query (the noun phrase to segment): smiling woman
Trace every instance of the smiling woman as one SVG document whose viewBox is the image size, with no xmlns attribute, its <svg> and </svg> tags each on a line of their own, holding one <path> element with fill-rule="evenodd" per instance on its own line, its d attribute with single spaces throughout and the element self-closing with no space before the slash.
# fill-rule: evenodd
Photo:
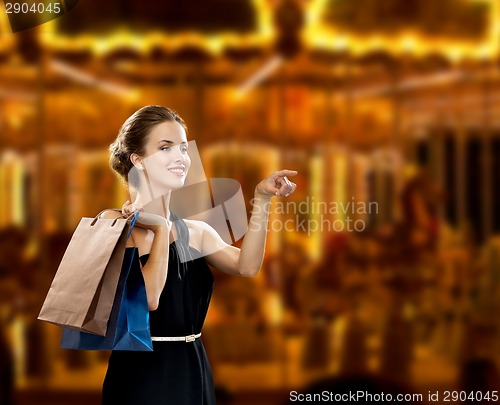
<svg viewBox="0 0 500 405">
<path fill-rule="evenodd" d="M 211 368 L 200 336 L 212 294 L 214 280 L 209 265 L 218 270 L 234 275 L 253 276 L 259 272 L 263 260 L 268 222 L 269 202 L 272 196 L 287 196 L 294 192 L 296 187 L 287 177 L 298 173 L 291 170 L 281 170 L 263 180 L 256 186 L 251 220 L 240 249 L 227 244 L 213 228 L 203 221 L 182 220 L 169 210 L 171 192 L 184 186 L 191 163 L 188 151 L 187 128 L 183 120 L 175 111 L 159 106 L 147 106 L 134 113 L 123 125 L 115 142 L 110 145 L 110 165 L 135 197 L 134 202 L 126 201 L 122 208 L 122 213 L 140 212 L 127 247 L 138 247 L 150 313 L 150 325 L 154 352 L 127 352 L 113 351 L 103 386 L 103 404 L 140 405 L 159 405 L 164 404 L 189 405 L 196 404 L 211 405 L 216 403 Z M 116 212 L 107 211 L 103 217 L 119 216 Z"/>
</svg>

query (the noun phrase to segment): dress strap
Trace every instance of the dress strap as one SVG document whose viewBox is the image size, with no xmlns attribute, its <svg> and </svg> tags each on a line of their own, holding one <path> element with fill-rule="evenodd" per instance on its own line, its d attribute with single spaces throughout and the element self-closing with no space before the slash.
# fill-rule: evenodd
<svg viewBox="0 0 500 405">
<path fill-rule="evenodd" d="M 186 224 L 183 219 L 178 217 L 174 212 L 170 211 L 172 222 L 175 223 L 178 234 L 178 238 L 174 244 L 182 264 L 186 265 L 186 262 L 194 260 L 195 258 L 193 255 L 189 245 L 189 230 Z M 179 277 L 181 277 L 181 267 L 179 265 L 178 270 Z"/>
<path fill-rule="evenodd" d="M 177 233 L 178 231 L 178 237 L 181 243 L 186 246 L 189 246 L 189 232 L 188 228 L 183 219 L 179 218 L 173 211 L 170 211 L 170 216 L 172 220 L 172 222 L 175 222 Z"/>
</svg>

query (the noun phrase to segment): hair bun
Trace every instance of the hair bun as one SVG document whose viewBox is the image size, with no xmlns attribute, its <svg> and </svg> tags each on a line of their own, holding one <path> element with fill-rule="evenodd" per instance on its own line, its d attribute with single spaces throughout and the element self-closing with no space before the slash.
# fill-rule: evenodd
<svg viewBox="0 0 500 405">
<path fill-rule="evenodd" d="M 113 152 L 114 156 L 120 160 L 121 161 L 123 161 L 125 157 L 125 152 L 122 150 L 118 149 Z"/>
</svg>

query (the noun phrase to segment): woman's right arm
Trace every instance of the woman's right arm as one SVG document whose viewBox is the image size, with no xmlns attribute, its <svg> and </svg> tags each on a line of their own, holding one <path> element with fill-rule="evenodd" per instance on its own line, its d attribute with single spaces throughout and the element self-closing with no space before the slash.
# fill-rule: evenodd
<svg viewBox="0 0 500 405">
<path fill-rule="evenodd" d="M 157 309 L 159 304 L 159 299 L 167 278 L 169 254 L 169 242 L 170 228 L 165 219 L 160 216 L 144 212 L 141 212 L 137 218 L 135 226 L 150 230 L 154 233 L 154 237 L 147 263 L 142 267 L 142 271 L 145 284 L 149 310 L 153 311 Z M 100 217 L 106 219 L 112 219 L 122 217 L 117 211 L 105 211 Z"/>
</svg>

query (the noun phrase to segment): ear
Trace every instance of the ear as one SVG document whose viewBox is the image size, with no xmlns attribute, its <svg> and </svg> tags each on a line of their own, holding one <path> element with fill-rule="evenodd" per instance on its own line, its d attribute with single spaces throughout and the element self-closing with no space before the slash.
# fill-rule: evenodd
<svg viewBox="0 0 500 405">
<path fill-rule="evenodd" d="M 133 152 L 130 156 L 130 159 L 132 163 L 136 168 L 141 169 L 142 169 L 142 161 L 138 154 L 134 153 Z"/>
</svg>

